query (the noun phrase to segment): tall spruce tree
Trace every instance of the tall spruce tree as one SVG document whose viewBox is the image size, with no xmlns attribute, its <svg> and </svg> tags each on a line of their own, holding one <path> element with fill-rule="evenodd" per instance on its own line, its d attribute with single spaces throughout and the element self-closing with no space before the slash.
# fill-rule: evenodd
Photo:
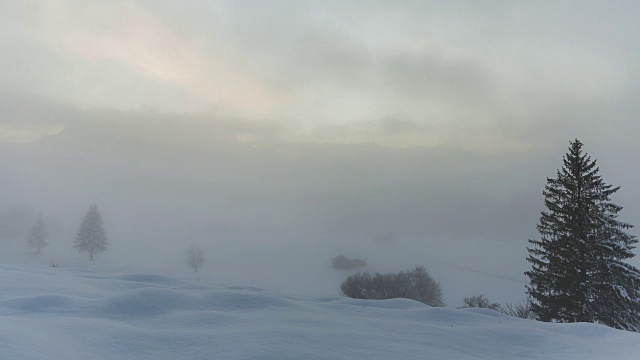
<svg viewBox="0 0 640 360">
<path fill-rule="evenodd" d="M 540 235 L 540 240 L 529 240 L 530 245 L 528 260 L 533 268 L 525 273 L 531 280 L 526 290 L 532 301 L 532 310 L 541 321 L 569 322 L 595 322 L 620 329 L 640 331 L 640 271 L 623 260 L 634 257 L 633 250 L 638 239 L 624 231 L 634 226 L 617 220 L 621 207 L 611 202 L 610 196 L 620 189 L 604 183 L 600 176 L 596 161 L 582 151 L 583 144 L 577 139 L 570 143 L 569 152 L 564 156 L 562 168 L 557 172 L 557 178 L 548 179 L 544 191 L 546 211 L 542 212 L 537 228 Z"/>
<path fill-rule="evenodd" d="M 92 261 L 94 257 L 94 254 L 106 251 L 108 243 L 106 234 L 103 225 L 103 219 L 96 205 L 91 205 L 84 217 L 74 242 L 73 247 L 77 248 L 79 252 L 85 252 L 89 253 L 89 260 Z"/>
</svg>

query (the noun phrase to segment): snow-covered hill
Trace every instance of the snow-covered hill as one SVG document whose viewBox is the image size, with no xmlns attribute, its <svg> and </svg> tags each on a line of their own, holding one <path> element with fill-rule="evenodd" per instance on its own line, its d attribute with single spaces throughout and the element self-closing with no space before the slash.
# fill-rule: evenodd
<svg viewBox="0 0 640 360">
<path fill-rule="evenodd" d="M 619 331 L 592 324 L 550 324 L 513 318 L 488 310 L 461 310 L 429 307 L 409 300 L 367 301 L 335 297 L 321 298 L 291 296 L 255 287 L 211 284 L 204 278 L 172 278 L 158 275 L 133 273 L 109 273 L 94 270 L 10 265 L 0 265 L 0 359 L 333 359 L 636 359 L 640 351 L 640 334 Z"/>
</svg>

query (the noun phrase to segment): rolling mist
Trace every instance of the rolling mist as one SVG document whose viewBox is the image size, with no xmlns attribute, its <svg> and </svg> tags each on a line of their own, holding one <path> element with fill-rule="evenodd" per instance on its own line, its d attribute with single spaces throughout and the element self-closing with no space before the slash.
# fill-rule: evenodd
<svg viewBox="0 0 640 360">
<path fill-rule="evenodd" d="M 147 271 L 188 271 L 183 257 L 191 244 L 203 247 L 206 261 L 200 272 L 224 282 L 243 281 L 305 294 L 338 294 L 340 282 L 350 273 L 330 268 L 330 259 L 339 254 L 366 259 L 368 266 L 363 270 L 375 272 L 397 271 L 421 264 L 442 284 L 445 300 L 451 306 L 458 306 L 464 296 L 482 293 L 500 303 L 524 299 L 527 239 L 537 236 L 535 228 L 542 205 L 541 191 L 547 176 L 553 176 L 563 153 L 562 144 L 538 153 L 480 154 L 462 150 L 421 148 L 395 149 L 371 144 L 349 145 L 296 144 L 275 141 L 246 143 L 203 122 L 186 124 L 177 118 L 114 113 L 106 115 L 67 111 L 61 113 L 71 118 L 60 133 L 45 136 L 37 142 L 3 144 L 2 225 L 3 261 L 26 260 L 42 264 L 84 262 L 86 256 L 70 248 L 84 213 L 90 204 L 99 205 L 111 245 L 96 261 Z M 36 257 L 25 245 L 26 236 L 37 214 L 41 212 L 47 221 L 51 245 Z M 637 218 L 637 191 L 629 186 L 622 189 L 625 219 Z M 188 143 L 172 143 L 169 138 L 147 136 L 157 127 L 195 141 Z M 603 165 L 604 175 L 625 171 Z M 56 116 L 56 107 L 41 109 L 51 116 Z M 120 117 L 119 121 L 81 119 Z M 132 132 L 129 123 L 137 123 Z"/>
</svg>

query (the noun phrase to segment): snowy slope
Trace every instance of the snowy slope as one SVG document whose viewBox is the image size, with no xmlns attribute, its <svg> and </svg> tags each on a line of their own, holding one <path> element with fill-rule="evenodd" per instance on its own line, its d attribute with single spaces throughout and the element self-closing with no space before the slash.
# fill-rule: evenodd
<svg viewBox="0 0 640 360">
<path fill-rule="evenodd" d="M 213 285 L 203 278 L 181 279 L 150 274 L 110 273 L 92 270 L 0 265 L 0 359 L 475 359 L 635 359 L 640 353 L 640 334 L 619 331 L 592 324 L 549 324 L 512 318 L 487 310 L 462 310 L 428 307 L 410 300 L 366 301 L 333 297 L 329 298 L 294 297 L 254 287 Z"/>
</svg>

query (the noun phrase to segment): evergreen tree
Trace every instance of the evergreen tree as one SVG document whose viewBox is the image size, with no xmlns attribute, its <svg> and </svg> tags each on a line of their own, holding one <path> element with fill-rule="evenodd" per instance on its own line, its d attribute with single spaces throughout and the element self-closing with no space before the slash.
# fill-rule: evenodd
<svg viewBox="0 0 640 360">
<path fill-rule="evenodd" d="M 46 232 L 46 225 L 42 215 L 39 215 L 37 219 L 30 232 L 27 242 L 28 247 L 35 249 L 37 253 L 40 253 L 41 249 L 45 247 L 49 244 L 46 240 L 48 235 Z"/>
<path fill-rule="evenodd" d="M 79 252 L 88 252 L 90 261 L 94 259 L 94 254 L 106 251 L 108 243 L 106 234 L 103 225 L 103 220 L 96 205 L 91 205 L 84 217 L 74 242 L 73 247 L 77 248 Z"/>
<path fill-rule="evenodd" d="M 561 322 L 595 322 L 621 329 L 640 331 L 640 271 L 623 261 L 634 256 L 633 250 L 638 240 L 625 231 L 633 226 L 617 220 L 617 215 L 623 208 L 612 203 L 609 197 L 620 189 L 604 183 L 594 160 L 587 154 L 582 152 L 582 143 L 577 139 L 570 143 L 569 152 L 564 156 L 562 168 L 554 179 L 548 179 L 544 191 L 546 211 L 542 212 L 537 228 L 540 235 L 540 240 L 529 240 L 530 244 L 528 260 L 532 265 L 531 270 L 524 273 L 531 279 L 526 291 L 531 299 L 532 310 L 539 320 Z"/>
</svg>

